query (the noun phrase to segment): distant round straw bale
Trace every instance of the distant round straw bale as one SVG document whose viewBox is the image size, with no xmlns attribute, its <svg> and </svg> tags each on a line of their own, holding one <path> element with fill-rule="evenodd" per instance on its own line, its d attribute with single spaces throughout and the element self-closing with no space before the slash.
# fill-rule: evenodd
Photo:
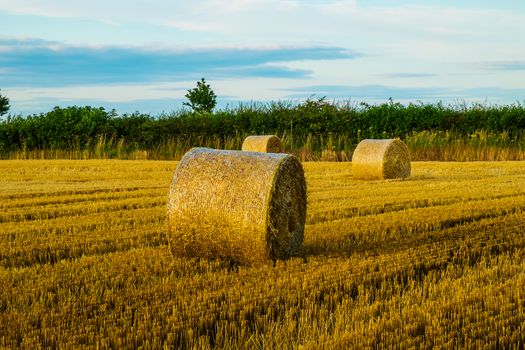
<svg viewBox="0 0 525 350">
<path fill-rule="evenodd" d="M 410 176 L 411 170 L 411 166 L 408 148 L 400 139 L 365 139 L 360 142 L 353 153 L 352 160 L 352 171 L 354 179 L 387 179 L 406 178 Z"/>
<path fill-rule="evenodd" d="M 168 205 L 168 237 L 170 248 L 174 255 L 183 257 L 224 258 L 239 263 L 257 265 L 269 260 L 282 259 L 301 255 L 306 215 L 306 185 L 302 165 L 296 157 L 287 154 L 262 153 L 195 148 L 186 153 L 176 168 L 169 194 Z"/>
<path fill-rule="evenodd" d="M 280 153 L 284 152 L 284 148 L 280 139 L 280 138 L 274 135 L 259 135 L 255 136 L 247 136 L 242 145 L 242 151 L 260 152 L 271 153 Z"/>
</svg>

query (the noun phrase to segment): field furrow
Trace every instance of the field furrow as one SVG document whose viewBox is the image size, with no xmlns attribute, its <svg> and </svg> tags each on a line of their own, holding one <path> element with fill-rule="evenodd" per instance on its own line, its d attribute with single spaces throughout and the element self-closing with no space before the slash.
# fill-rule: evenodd
<svg viewBox="0 0 525 350">
<path fill-rule="evenodd" d="M 414 163 L 412 178 L 404 181 L 355 181 L 349 163 L 304 163 L 308 186 L 308 212 L 304 243 L 305 257 L 255 267 L 230 265 L 229 261 L 175 258 L 171 255 L 166 236 L 166 199 L 175 164 L 170 162 L 64 161 L 5 161 L 0 168 L 13 170 L 0 175 L 0 348 L 203 348 L 334 349 L 363 348 L 523 348 L 525 337 L 525 162 L 463 163 Z"/>
</svg>

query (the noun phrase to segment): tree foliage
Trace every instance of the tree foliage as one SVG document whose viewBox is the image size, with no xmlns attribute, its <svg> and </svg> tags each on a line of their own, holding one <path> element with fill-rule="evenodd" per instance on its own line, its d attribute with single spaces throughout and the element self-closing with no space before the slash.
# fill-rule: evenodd
<svg viewBox="0 0 525 350">
<path fill-rule="evenodd" d="M 10 100 L 6 97 L 0 94 L 0 116 L 6 114 L 10 108 L 9 101 Z"/>
<path fill-rule="evenodd" d="M 525 105 L 519 103 L 501 106 L 448 106 L 441 104 L 415 104 L 403 105 L 390 101 L 379 105 L 357 104 L 336 105 L 322 98 L 308 100 L 300 104 L 282 102 L 242 104 L 237 107 L 208 113 L 198 113 L 194 111 L 182 110 L 157 117 L 139 113 L 118 115 L 115 111 L 107 111 L 102 108 L 73 106 L 65 108 L 57 107 L 46 113 L 27 116 L 13 116 L 7 120 L 0 121 L 0 156 L 23 149 L 28 150 L 58 149 L 63 150 L 83 150 L 93 148 L 102 140 L 115 142 L 131 149 L 153 150 L 174 144 L 173 140 L 185 140 L 184 146 L 192 147 L 205 144 L 211 139 L 219 143 L 214 147 L 221 147 L 228 139 L 245 137 L 250 134 L 270 134 L 285 135 L 295 148 L 305 147 L 304 142 L 311 136 L 310 143 L 319 140 L 320 144 L 309 144 L 314 149 L 318 149 L 331 139 L 344 139 L 344 145 L 335 147 L 349 149 L 365 138 L 386 138 L 399 137 L 403 139 L 424 131 L 431 131 L 435 135 L 455 135 L 468 142 L 480 139 L 479 135 L 494 135 L 505 144 L 518 144 L 525 136 Z"/>
<path fill-rule="evenodd" d="M 214 92 L 211 88 L 209 84 L 208 85 L 203 77 L 201 80 L 197 82 L 197 86 L 193 89 L 189 89 L 187 94 L 185 96 L 190 102 L 184 102 L 183 105 L 188 106 L 195 112 L 200 113 L 204 112 L 211 113 L 216 105 L 216 96 Z"/>
</svg>

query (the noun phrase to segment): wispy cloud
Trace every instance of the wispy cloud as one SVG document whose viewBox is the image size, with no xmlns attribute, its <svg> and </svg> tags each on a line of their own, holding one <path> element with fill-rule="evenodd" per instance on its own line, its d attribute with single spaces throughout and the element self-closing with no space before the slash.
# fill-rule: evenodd
<svg viewBox="0 0 525 350">
<path fill-rule="evenodd" d="M 178 79 L 193 79 L 201 77 L 221 78 L 236 77 L 259 77 L 304 78 L 311 74 L 310 70 L 288 68 L 285 63 L 294 61 L 348 59 L 359 55 L 340 47 L 281 47 L 259 48 L 214 48 L 178 49 L 143 47 L 88 47 L 68 46 L 55 42 L 35 40 L 0 39 L 0 48 L 3 52 L 0 58 L 0 78 L 5 86 L 59 86 L 76 85 L 155 82 L 172 81 Z"/>
<path fill-rule="evenodd" d="M 121 102 L 123 107 L 146 106 L 142 98 L 162 105 L 164 99 L 183 98 L 185 90 L 193 86 L 195 81 L 205 76 L 218 94 L 242 101 L 308 97 L 313 94 L 330 98 L 384 101 L 390 97 L 406 101 L 421 99 L 427 101 L 478 98 L 499 99 L 511 102 L 523 95 L 525 71 L 525 45 L 517 45 L 517 38 L 525 36 L 525 2 L 506 0 L 495 2 L 463 1 L 371 0 L 367 1 L 347 0 L 212 0 L 179 1 L 165 0 L 140 1 L 0 0 L 0 88 L 10 97 L 13 111 L 32 98 L 67 103 L 80 103 L 85 98 L 108 105 Z M 154 88 L 167 86 L 183 89 L 169 93 Z M 34 37 L 47 40 L 19 40 Z M 302 85 L 312 85 L 297 89 L 285 90 Z"/>
<path fill-rule="evenodd" d="M 44 113 L 51 110 L 57 106 L 65 108 L 72 105 L 85 106 L 91 106 L 102 107 L 109 111 L 113 109 L 122 114 L 127 113 L 129 114 L 134 112 L 145 113 L 152 115 L 159 115 L 165 112 L 167 113 L 178 110 L 183 106 L 183 102 L 187 99 L 176 98 L 164 99 L 137 99 L 125 101 L 108 101 L 90 98 L 79 98 L 72 100 L 57 98 L 36 98 L 29 100 L 24 100 L 16 101 L 16 114 L 28 115 Z M 225 103 L 221 98 L 220 103 Z"/>
<path fill-rule="evenodd" d="M 393 73 L 391 74 L 385 74 L 384 76 L 388 78 L 426 78 L 433 77 L 437 76 L 437 74 L 429 73 Z"/>
<path fill-rule="evenodd" d="M 486 100 L 492 103 L 519 101 L 524 101 L 525 89 L 506 89 L 495 87 L 486 87 L 463 89 L 457 89 L 442 87 L 401 87 L 378 85 L 360 85 L 356 86 L 338 85 L 314 85 L 289 89 L 285 89 L 285 91 L 293 92 L 286 97 L 291 98 L 308 98 L 314 96 L 326 97 L 330 99 L 342 100 L 371 101 L 385 101 L 391 98 L 395 100 L 407 102 L 422 101 L 443 101 L 452 102 L 460 100 L 470 100 L 481 101 Z"/>
<path fill-rule="evenodd" d="M 422 99 L 450 97 L 451 91 L 444 88 L 428 88 L 406 87 L 396 87 L 380 85 L 359 85 L 355 86 L 341 85 L 315 85 L 311 86 L 306 86 L 285 90 L 295 92 L 287 96 L 290 98 L 304 98 L 315 95 L 338 99 L 342 98 L 346 99 L 369 100 L 386 100 L 390 98 L 397 99 L 405 99 L 414 100 Z"/>
<path fill-rule="evenodd" d="M 286 89 L 282 89 L 278 97 L 253 99 L 229 94 L 224 82 L 213 82 L 213 86 L 218 94 L 218 108 L 222 108 L 252 101 L 265 102 L 278 100 L 299 101 L 309 98 L 325 97 L 330 101 L 380 103 L 386 102 L 390 98 L 397 102 L 407 103 L 420 101 L 426 103 L 435 103 L 439 101 L 454 104 L 465 102 L 477 102 L 493 104 L 525 103 L 525 89 L 521 88 L 509 89 L 494 87 L 483 87 L 467 89 L 457 89 L 442 87 L 436 88 L 402 87 L 378 85 L 315 85 Z M 38 88 L 32 89 L 20 88 L 5 90 L 11 98 L 13 112 L 25 115 L 49 111 L 55 106 L 85 105 L 102 106 L 108 110 L 115 109 L 120 113 L 131 113 L 135 111 L 157 115 L 161 113 L 180 109 L 185 101 L 184 92 L 194 84 L 184 83 L 173 84 L 167 84 L 142 86 L 138 85 L 75 87 L 49 88 Z M 251 84 L 242 86 L 246 88 L 251 88 Z M 268 78 L 268 82 L 274 81 Z M 258 84 L 262 83 L 259 78 Z"/>
<path fill-rule="evenodd" d="M 498 62 L 488 63 L 484 65 L 485 69 L 491 70 L 510 71 L 525 71 L 525 61 L 508 61 L 506 62 Z"/>
<path fill-rule="evenodd" d="M 489 87 L 483 87 L 464 89 L 463 92 L 466 96 L 471 96 L 475 97 L 480 100 L 484 99 L 491 100 L 505 101 L 507 103 L 519 101 L 522 103 L 525 102 L 525 88 L 511 88 Z"/>
</svg>

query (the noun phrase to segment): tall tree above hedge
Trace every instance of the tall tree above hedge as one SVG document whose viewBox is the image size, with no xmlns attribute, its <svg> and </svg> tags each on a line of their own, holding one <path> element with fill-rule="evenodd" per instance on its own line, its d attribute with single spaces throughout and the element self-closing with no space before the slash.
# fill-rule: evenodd
<svg viewBox="0 0 525 350">
<path fill-rule="evenodd" d="M 183 105 L 188 106 L 195 112 L 199 113 L 206 112 L 211 113 L 216 105 L 216 96 L 214 92 L 211 88 L 209 84 L 208 85 L 203 77 L 201 80 L 197 82 L 197 86 L 195 88 L 188 90 L 188 92 L 185 96 L 190 102 L 184 102 Z"/>
<path fill-rule="evenodd" d="M 0 116 L 5 114 L 9 111 L 10 107 L 9 100 L 8 98 L 0 94 Z"/>
</svg>

